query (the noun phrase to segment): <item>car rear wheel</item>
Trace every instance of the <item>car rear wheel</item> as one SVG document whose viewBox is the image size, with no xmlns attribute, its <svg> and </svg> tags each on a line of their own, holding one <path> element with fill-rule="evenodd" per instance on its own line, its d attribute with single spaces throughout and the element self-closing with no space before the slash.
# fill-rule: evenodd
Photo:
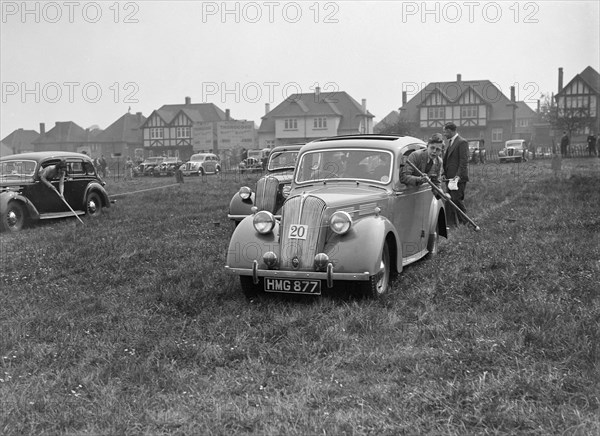
<svg viewBox="0 0 600 436">
<path fill-rule="evenodd" d="M 245 297 L 249 299 L 256 297 L 263 292 L 262 281 L 260 278 L 258 284 L 254 284 L 252 276 L 240 276 L 240 283 L 242 291 Z"/>
<path fill-rule="evenodd" d="M 96 217 L 101 215 L 102 211 L 102 202 L 100 196 L 95 192 L 91 192 L 87 194 L 86 203 L 86 214 L 91 217 Z"/>
<path fill-rule="evenodd" d="M 361 282 L 359 285 L 363 294 L 372 298 L 377 298 L 389 291 L 391 284 L 391 270 L 389 250 L 387 242 L 384 243 L 384 244 L 380 261 L 380 267 L 379 272 L 369 278 L 368 282 Z"/>
<path fill-rule="evenodd" d="M 2 230 L 14 232 L 20 231 L 25 226 L 26 222 L 26 214 L 24 206 L 19 203 L 15 201 L 10 201 L 5 212 L 2 216 L 1 224 Z"/>
</svg>

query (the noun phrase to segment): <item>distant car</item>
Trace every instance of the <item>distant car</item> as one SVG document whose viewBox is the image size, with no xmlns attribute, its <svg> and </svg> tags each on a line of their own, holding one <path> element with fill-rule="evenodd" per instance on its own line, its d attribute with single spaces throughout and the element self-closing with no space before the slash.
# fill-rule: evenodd
<svg viewBox="0 0 600 436">
<path fill-rule="evenodd" d="M 109 197 L 104 188 L 105 183 L 97 174 L 92 161 L 87 154 L 58 152 L 34 152 L 0 157 L 0 228 L 7 231 L 19 231 L 28 224 L 41 220 L 57 218 L 72 217 L 76 214 L 95 217 L 101 214 L 103 208 L 110 206 Z M 54 192 L 40 180 L 39 170 L 62 160 L 66 160 L 67 168 L 64 186 L 64 197 L 69 206 Z M 55 180 L 50 182 L 58 189 L 59 180 Z"/>
<path fill-rule="evenodd" d="M 467 139 L 469 151 L 469 161 L 473 163 L 485 163 L 485 143 L 484 139 Z"/>
<path fill-rule="evenodd" d="M 254 157 L 249 157 L 242 160 L 238 165 L 238 171 L 242 174 L 246 173 L 259 172 L 263 171 L 263 166 L 262 161 Z"/>
<path fill-rule="evenodd" d="M 156 157 L 150 157 L 146 158 L 143 162 L 138 165 L 137 174 L 143 176 L 154 176 L 154 168 L 159 164 L 166 159 L 164 156 L 158 156 Z"/>
<path fill-rule="evenodd" d="M 162 176 L 173 176 L 177 170 L 183 163 L 179 158 L 174 157 L 166 158 L 155 167 L 153 171 L 153 175 L 157 177 Z"/>
<path fill-rule="evenodd" d="M 509 140 L 505 142 L 504 149 L 499 151 L 499 159 L 500 163 L 509 162 L 524 162 L 528 160 L 533 158 L 533 154 L 527 150 L 527 144 L 525 140 L 521 139 L 514 140 Z"/>
<path fill-rule="evenodd" d="M 226 259 L 226 268 L 240 277 L 242 292 L 249 297 L 264 292 L 320 295 L 322 290 L 337 287 L 343 291 L 353 288 L 372 297 L 378 297 L 389 290 L 394 273 L 401 272 L 403 267 L 438 251 L 439 236 L 447 237 L 444 203 L 434 196 L 430 185 L 410 186 L 400 183 L 400 167 L 410 153 L 427 148 L 423 141 L 409 136 L 355 135 L 320 139 L 304 145 L 299 153 L 289 194 L 283 205 L 279 220 L 268 210 L 258 211 L 242 220 L 232 233 Z"/>
<path fill-rule="evenodd" d="M 192 155 L 188 161 L 179 167 L 185 177 L 194 175 L 197 176 L 214 174 L 218 174 L 221 170 L 221 165 L 219 157 L 215 154 L 211 153 L 198 153 Z"/>
<path fill-rule="evenodd" d="M 267 173 L 260 178 L 257 183 L 256 192 L 247 186 L 242 186 L 230 201 L 228 217 L 236 225 L 245 217 L 252 214 L 252 207 L 256 206 L 260 210 L 267 210 L 278 216 L 281 208 L 289 190 L 298 153 L 302 145 L 287 145 L 273 148 L 269 156 L 266 169 Z"/>
</svg>

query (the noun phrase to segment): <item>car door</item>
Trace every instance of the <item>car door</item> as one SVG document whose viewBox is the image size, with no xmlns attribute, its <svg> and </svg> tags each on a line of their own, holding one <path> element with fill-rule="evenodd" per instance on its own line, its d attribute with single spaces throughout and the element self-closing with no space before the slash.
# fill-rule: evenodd
<svg viewBox="0 0 600 436">
<path fill-rule="evenodd" d="M 40 179 L 38 170 L 35 183 L 31 186 L 30 190 L 27 194 L 27 196 L 34 205 L 40 214 L 57 213 L 62 213 L 67 212 L 68 208 L 56 192 L 45 185 Z M 46 161 L 41 163 L 41 168 L 45 168 L 51 165 L 57 164 L 59 160 L 53 159 L 55 160 Z M 58 192 L 59 190 L 59 178 L 54 178 L 56 179 L 49 180 Z M 65 179 L 65 190 L 67 185 L 66 178 Z"/>
<path fill-rule="evenodd" d="M 426 243 L 423 232 L 424 228 L 424 213 L 428 197 L 427 193 L 429 186 L 425 185 L 414 187 L 397 182 L 393 195 L 393 203 L 392 212 L 394 224 L 401 239 L 402 249 L 403 263 L 410 262 L 418 258 Z M 415 150 L 423 147 L 417 145 L 409 148 L 401 158 L 400 171 L 403 165 L 409 165 L 404 162 L 408 155 Z M 399 175 L 394 175 L 395 179 L 399 181 Z"/>
<path fill-rule="evenodd" d="M 83 210 L 85 192 L 87 186 L 91 178 L 87 173 L 83 159 L 67 159 L 67 175 L 65 182 L 64 195 L 66 200 L 73 210 Z"/>
</svg>

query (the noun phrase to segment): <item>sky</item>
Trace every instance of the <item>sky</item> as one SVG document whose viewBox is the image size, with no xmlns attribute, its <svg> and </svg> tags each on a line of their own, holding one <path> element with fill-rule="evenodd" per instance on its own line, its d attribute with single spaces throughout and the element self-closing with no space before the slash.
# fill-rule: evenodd
<svg viewBox="0 0 600 436">
<path fill-rule="evenodd" d="M 318 85 L 324 93 L 346 92 L 358 101 L 365 100 L 376 121 L 401 106 L 402 91 L 407 91 L 409 99 L 430 82 L 454 81 L 459 73 L 463 80 L 490 80 L 510 97 L 510 86 L 515 86 L 517 99 L 534 106 L 542 93 L 557 93 L 558 68 L 563 67 L 565 84 L 589 65 L 600 72 L 600 3 L 596 1 L 460 1 L 454 2 L 392 1 L 274 1 L 238 2 L 206 1 L 85 1 L 29 2 L 1 0 L 0 79 L 2 86 L 0 118 L 0 140 L 19 128 L 39 131 L 40 122 L 49 130 L 59 121 L 72 121 L 84 128 L 97 126 L 103 129 L 129 111 L 147 116 L 165 104 L 183 104 L 188 96 L 193 103 L 213 103 L 223 110 L 230 109 L 232 118 L 252 120 L 258 125 L 268 103 L 272 109 L 295 92 L 313 92 Z"/>
</svg>

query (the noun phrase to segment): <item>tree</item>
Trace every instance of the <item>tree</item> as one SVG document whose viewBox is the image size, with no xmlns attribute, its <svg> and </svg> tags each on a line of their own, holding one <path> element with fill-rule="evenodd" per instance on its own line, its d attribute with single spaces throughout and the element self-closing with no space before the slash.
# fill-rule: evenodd
<svg viewBox="0 0 600 436">
<path fill-rule="evenodd" d="M 574 134 L 583 134 L 588 128 L 588 131 L 594 130 L 597 121 L 595 117 L 590 116 L 589 109 L 585 107 L 571 108 L 559 107 L 554 100 L 554 96 L 546 93 L 541 95 L 542 99 L 540 105 L 540 109 L 542 120 L 548 122 L 555 131 L 566 131 L 570 137 Z"/>
<path fill-rule="evenodd" d="M 384 126 L 378 133 L 385 134 L 390 134 L 406 136 L 414 136 L 417 132 L 417 126 L 415 122 L 400 118 L 396 123 Z"/>
</svg>

